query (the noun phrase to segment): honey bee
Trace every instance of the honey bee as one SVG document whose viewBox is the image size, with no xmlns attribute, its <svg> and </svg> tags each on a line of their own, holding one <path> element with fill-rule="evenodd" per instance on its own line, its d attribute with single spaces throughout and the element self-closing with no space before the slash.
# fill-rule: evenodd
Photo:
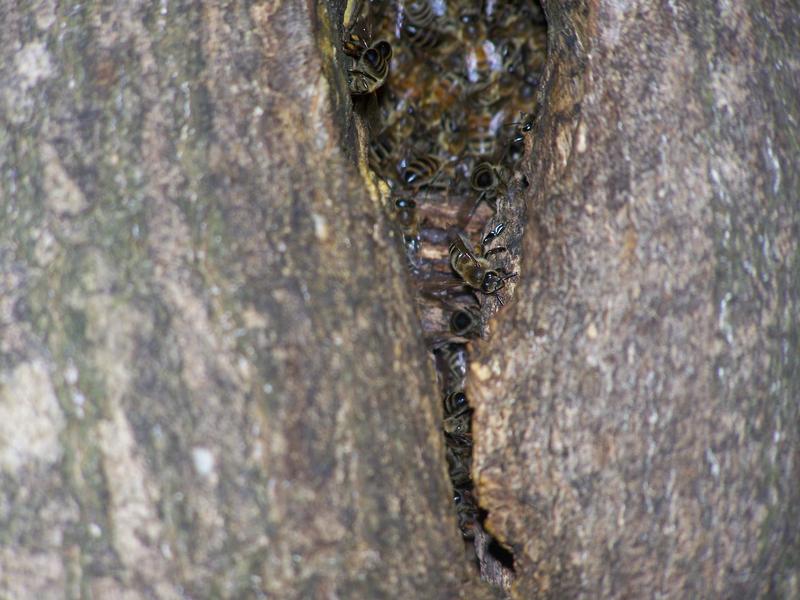
<svg viewBox="0 0 800 600">
<path fill-rule="evenodd" d="M 395 219 L 401 231 L 406 238 L 414 238 L 418 236 L 419 232 L 419 224 L 417 214 L 417 206 L 415 200 L 408 198 L 395 198 L 393 202 Z"/>
<path fill-rule="evenodd" d="M 462 98 L 466 84 L 464 76 L 462 74 L 451 71 L 440 72 L 438 68 L 434 67 L 437 72 L 437 76 L 433 78 L 429 92 L 429 97 L 439 106 L 443 109 L 449 109 Z"/>
<path fill-rule="evenodd" d="M 468 82 L 466 93 L 480 101 L 480 95 L 485 95 L 489 86 L 493 83 L 497 76 L 501 62 L 497 49 L 491 41 L 478 39 L 471 42 L 465 52 L 465 69 Z M 490 103 L 483 102 L 482 106 Z"/>
<path fill-rule="evenodd" d="M 345 34 L 342 40 L 342 48 L 345 54 L 353 58 L 358 59 L 368 45 L 362 36 L 350 30 Z"/>
<path fill-rule="evenodd" d="M 499 190 L 504 184 L 501 174 L 500 166 L 484 161 L 477 164 L 473 169 L 470 179 L 470 184 L 473 190 L 480 192 L 480 200 L 492 201 L 496 198 Z"/>
<path fill-rule="evenodd" d="M 464 152 L 477 158 L 488 157 L 494 154 L 496 149 L 497 131 L 501 124 L 501 120 L 504 115 L 502 111 L 496 113 L 485 107 L 481 107 L 480 109 L 471 111 L 467 117 L 467 131 Z"/>
<path fill-rule="evenodd" d="M 446 189 L 448 182 L 444 179 L 438 180 L 444 166 L 444 162 L 440 157 L 429 154 L 415 157 L 408 161 L 405 165 L 401 173 L 401 182 L 407 187 L 416 191 L 426 188 L 433 189 Z"/>
<path fill-rule="evenodd" d="M 441 115 L 439 122 L 437 141 L 437 145 L 441 152 L 452 157 L 457 157 L 461 155 L 464 149 L 465 141 L 465 127 L 461 115 L 448 111 L 444 111 Z"/>
<path fill-rule="evenodd" d="M 471 411 L 458 416 L 444 420 L 442 430 L 445 434 L 446 444 L 450 454 L 452 455 L 451 462 L 465 466 L 465 479 L 468 480 L 469 476 L 469 465 L 466 459 L 461 459 L 457 462 L 461 453 L 470 456 L 470 451 L 472 447 L 471 422 Z M 453 476 L 451 466 L 451 477 L 456 485 L 463 482 L 456 482 Z"/>
<path fill-rule="evenodd" d="M 415 0 L 406 6 L 401 31 L 407 38 L 412 47 L 428 50 L 437 46 L 440 40 L 439 19 L 428 0 Z"/>
<path fill-rule="evenodd" d="M 523 84 L 519 87 L 518 96 L 524 101 L 529 101 L 534 98 L 536 91 L 539 88 L 541 72 L 531 72 L 525 74 L 523 77 Z"/>
<path fill-rule="evenodd" d="M 471 445 L 461 446 L 448 445 L 446 448 L 446 458 L 448 466 L 448 473 L 454 487 L 465 487 L 471 485 Z"/>
<path fill-rule="evenodd" d="M 455 440 L 463 440 L 471 434 L 471 410 L 466 397 L 463 391 L 449 393 L 445 398 L 444 403 L 445 417 L 443 421 L 443 431 Z"/>
<path fill-rule="evenodd" d="M 452 389 L 459 390 L 463 388 L 463 384 L 467 369 L 468 357 L 465 344 L 454 344 L 445 345 L 440 349 L 444 364 L 443 363 L 446 386 L 447 389 Z"/>
<path fill-rule="evenodd" d="M 525 135 L 531 131 L 533 126 L 532 117 L 528 116 L 523 113 L 521 122 L 511 124 L 517 126 L 509 141 L 505 156 L 503 160 L 512 167 L 521 160 L 525 151 Z"/>
<path fill-rule="evenodd" d="M 462 390 L 457 392 L 453 392 L 447 395 L 444 400 L 444 411 L 445 417 L 457 416 L 465 411 L 469 410 L 469 405 L 466 396 Z"/>
<path fill-rule="evenodd" d="M 458 488 L 454 488 L 454 494 L 453 501 L 456 507 L 458 525 L 463 537 L 468 540 L 474 537 L 474 530 L 477 524 L 479 513 L 477 504 L 473 495 L 468 489 Z"/>
<path fill-rule="evenodd" d="M 459 35 L 459 39 L 462 43 L 479 39 L 484 39 L 486 34 L 485 27 L 482 19 L 480 3 L 469 1 L 458 8 L 458 18 L 461 28 Z"/>
<path fill-rule="evenodd" d="M 462 438 L 471 434 L 471 411 L 468 405 L 458 413 L 447 417 L 443 421 L 443 428 L 444 432 L 455 439 Z"/>
<path fill-rule="evenodd" d="M 452 269 L 463 281 L 468 287 L 487 295 L 495 295 L 505 287 L 506 280 L 516 276 L 516 272 L 509 274 L 500 269 L 493 268 L 488 258 L 490 255 L 507 250 L 503 247 L 498 247 L 483 251 L 483 247 L 473 248 L 468 240 L 463 235 L 459 233 L 450 246 L 449 250 L 450 264 Z M 499 303 L 503 303 L 501 298 L 497 295 Z"/>
<path fill-rule="evenodd" d="M 389 72 L 389 64 L 392 53 L 392 46 L 387 41 L 380 41 L 363 50 L 356 60 L 354 68 L 349 71 L 348 86 L 352 95 L 360 96 L 372 93 L 379 89 L 387 80 Z"/>
<path fill-rule="evenodd" d="M 524 59 L 526 46 L 516 44 L 513 40 L 507 39 L 500 44 L 498 50 L 501 60 L 500 73 L 498 79 L 498 86 L 502 91 L 503 97 L 510 96 L 514 91 L 525 70 L 525 64 Z"/>
<path fill-rule="evenodd" d="M 393 130 L 389 129 L 370 140 L 368 147 L 368 160 L 370 168 L 382 177 L 387 178 L 391 165 L 395 159 L 395 153 L 397 146 Z"/>
<path fill-rule="evenodd" d="M 462 224 L 468 223 L 482 201 L 485 202 L 496 212 L 496 203 L 499 192 L 507 186 L 501 176 L 501 167 L 485 161 L 477 164 L 473 169 L 470 178 L 470 185 L 473 190 L 480 193 L 467 214 L 461 217 Z"/>
<path fill-rule="evenodd" d="M 548 41 L 546 28 L 539 28 L 527 34 L 521 47 L 522 53 L 522 63 L 523 67 L 526 72 L 542 72 L 545 66 L 547 55 L 547 45 Z"/>
</svg>

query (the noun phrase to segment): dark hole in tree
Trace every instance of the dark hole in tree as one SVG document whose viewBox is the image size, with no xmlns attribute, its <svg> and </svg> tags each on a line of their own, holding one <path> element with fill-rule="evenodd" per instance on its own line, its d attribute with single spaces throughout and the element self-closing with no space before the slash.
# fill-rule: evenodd
<svg viewBox="0 0 800 600">
<path fill-rule="evenodd" d="M 514 557 L 512 553 L 496 541 L 498 540 L 492 539 L 488 547 L 488 552 L 501 564 L 508 569 L 512 571 L 514 570 Z"/>
<path fill-rule="evenodd" d="M 360 43 L 366 55 L 391 43 L 390 69 L 383 73 L 373 61 L 353 56 L 349 78 L 360 76 L 374 92 L 367 95 L 354 93 L 354 99 L 368 129 L 368 160 L 373 173 L 384 182 L 385 205 L 401 236 L 417 296 L 418 314 L 437 367 L 441 391 L 446 458 L 453 489 L 454 512 L 466 545 L 475 544 L 475 557 L 494 561 L 513 576 L 514 554 L 484 532 L 485 512 L 481 509 L 471 477 L 472 445 L 469 398 L 462 402 L 469 359 L 469 342 L 485 336 L 487 322 L 502 303 L 512 273 L 510 252 L 500 251 L 521 239 L 522 190 L 528 187 L 527 177 L 520 172 L 535 114 L 537 90 L 546 58 L 547 26 L 539 0 L 497 0 L 449 2 L 442 0 L 351 0 L 344 38 L 351 48 Z"/>
</svg>

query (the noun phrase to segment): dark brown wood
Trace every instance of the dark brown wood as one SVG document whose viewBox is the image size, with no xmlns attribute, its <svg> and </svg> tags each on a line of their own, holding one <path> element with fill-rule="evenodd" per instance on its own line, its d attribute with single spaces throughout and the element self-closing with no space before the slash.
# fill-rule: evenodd
<svg viewBox="0 0 800 600">
<path fill-rule="evenodd" d="M 496 318 L 492 342 L 474 348 L 468 391 L 476 409 L 474 475 L 482 503 L 489 511 L 489 530 L 513 548 L 516 558 L 515 598 L 798 597 L 800 504 L 799 405 L 800 228 L 798 163 L 800 108 L 799 22 L 795 2 L 547 2 L 551 50 L 545 81 L 543 110 L 535 127 L 522 278 L 512 306 Z"/>
</svg>

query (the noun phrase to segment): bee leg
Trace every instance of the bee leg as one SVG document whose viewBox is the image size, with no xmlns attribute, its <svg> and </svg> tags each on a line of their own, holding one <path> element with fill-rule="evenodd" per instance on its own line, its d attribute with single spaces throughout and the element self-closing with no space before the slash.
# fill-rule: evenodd
<svg viewBox="0 0 800 600">
<path fill-rule="evenodd" d="M 506 247 L 495 247 L 484 252 L 483 255 L 484 258 L 488 258 L 490 255 L 508 251 Z"/>
<path fill-rule="evenodd" d="M 511 278 L 517 277 L 519 275 L 515 272 L 513 273 L 507 274 L 503 276 L 501 282 L 504 286 L 505 285 L 505 281 Z"/>
<path fill-rule="evenodd" d="M 461 215 L 458 220 L 460 227 L 460 229 L 464 230 L 470 222 L 474 214 L 480 205 L 486 198 L 486 192 L 481 192 L 477 199 L 470 209 L 466 215 Z"/>
<path fill-rule="evenodd" d="M 349 36 L 342 40 L 342 49 L 344 53 L 352 58 L 356 59 L 360 58 L 364 48 L 351 38 L 356 36 L 354 36 Z"/>
<path fill-rule="evenodd" d="M 518 274 L 516 273 L 507 274 L 503 276 L 500 286 L 497 288 L 493 294 L 497 299 L 500 305 L 504 307 L 504 302 L 502 298 L 498 292 L 505 287 L 505 281 L 510 278 L 517 277 Z"/>
<path fill-rule="evenodd" d="M 500 236 L 505 229 L 506 225 L 505 223 L 499 223 L 483 238 L 482 242 L 482 246 L 486 246 L 489 242 Z"/>
</svg>

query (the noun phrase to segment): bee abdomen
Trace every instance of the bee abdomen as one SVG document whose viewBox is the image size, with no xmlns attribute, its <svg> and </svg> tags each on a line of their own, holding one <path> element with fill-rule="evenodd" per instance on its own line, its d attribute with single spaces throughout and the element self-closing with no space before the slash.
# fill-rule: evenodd
<svg viewBox="0 0 800 600">
<path fill-rule="evenodd" d="M 402 182 L 407 186 L 413 188 L 419 188 L 432 185 L 439 174 L 442 166 L 442 161 L 438 157 L 431 155 L 426 155 L 410 160 L 402 171 L 401 178 Z"/>
<path fill-rule="evenodd" d="M 440 34 L 438 28 L 438 17 L 434 12 L 429 2 L 425 0 L 417 0 L 409 5 L 406 10 L 406 17 L 403 27 L 403 33 L 407 36 L 410 43 L 414 46 L 421 49 L 430 49 L 438 45 L 440 38 Z"/>
<path fill-rule="evenodd" d="M 470 409 L 466 397 L 463 391 L 458 392 L 453 392 L 446 397 L 444 401 L 444 411 L 445 417 L 451 417 L 459 415 Z"/>
<path fill-rule="evenodd" d="M 389 63 L 392 53 L 391 45 L 385 41 L 380 41 L 366 49 L 357 60 L 355 67 L 350 72 L 348 84 L 351 93 L 355 95 L 362 95 L 374 92 L 386 81 L 389 71 Z"/>
</svg>

